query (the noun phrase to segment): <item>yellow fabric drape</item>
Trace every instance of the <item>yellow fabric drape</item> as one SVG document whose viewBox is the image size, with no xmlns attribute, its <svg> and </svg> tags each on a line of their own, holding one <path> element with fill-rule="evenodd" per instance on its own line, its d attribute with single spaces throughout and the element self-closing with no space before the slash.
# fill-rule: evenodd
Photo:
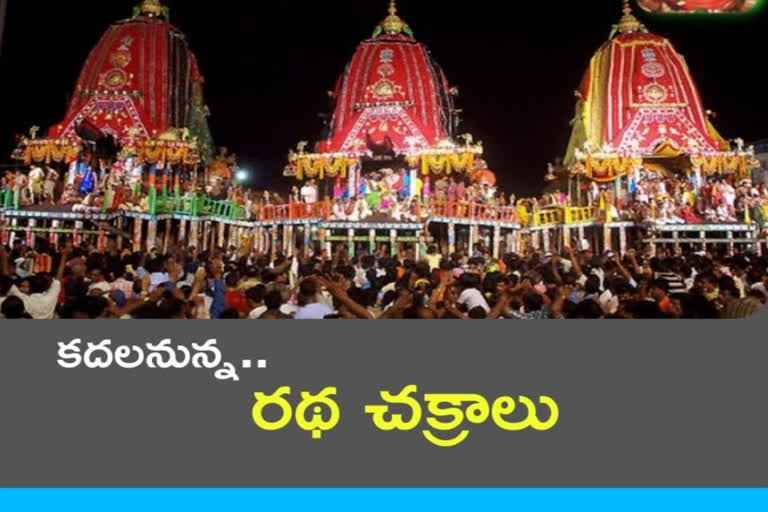
<svg viewBox="0 0 768 512">
<path fill-rule="evenodd" d="M 70 163 L 76 159 L 80 152 L 81 147 L 62 140 L 46 140 L 44 141 L 28 142 L 24 154 L 24 163 L 28 165 L 33 162 L 50 164 L 52 161 L 59 162 Z"/>
<path fill-rule="evenodd" d="M 313 179 L 317 178 L 322 180 L 326 177 L 334 178 L 339 175 L 343 180 L 347 178 L 350 167 L 358 163 L 357 159 L 338 157 L 340 158 L 321 157 L 319 158 L 300 158 L 297 162 L 296 169 L 297 167 L 296 178 L 302 181 L 305 177 Z"/>
<path fill-rule="evenodd" d="M 439 155 L 421 155 L 421 171 L 423 176 L 428 176 L 433 173 L 436 174 L 444 174 L 449 175 L 456 171 L 460 171 L 469 172 L 473 170 L 474 166 L 475 157 L 474 153 L 465 153 L 461 154 Z"/>
<path fill-rule="evenodd" d="M 614 157 L 603 159 L 599 159 L 589 156 L 586 163 L 586 177 L 597 182 L 610 182 L 630 174 L 634 168 L 642 165 L 642 158 L 630 157 Z"/>
</svg>

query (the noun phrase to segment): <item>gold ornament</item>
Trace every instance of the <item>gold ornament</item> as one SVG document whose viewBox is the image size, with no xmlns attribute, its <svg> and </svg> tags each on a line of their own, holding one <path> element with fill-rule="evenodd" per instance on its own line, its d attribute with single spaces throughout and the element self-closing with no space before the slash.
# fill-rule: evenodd
<svg viewBox="0 0 768 512">
<path fill-rule="evenodd" d="M 167 8 L 161 4 L 160 0 L 143 0 L 141 4 L 137 7 L 141 14 L 159 17 L 167 16 L 168 12 L 168 8 Z"/>
<path fill-rule="evenodd" d="M 645 32 L 646 30 L 645 26 L 634 16 L 629 0 L 623 0 L 623 15 L 619 22 L 618 27 L 619 33 L 626 34 L 641 32 Z"/>
<path fill-rule="evenodd" d="M 403 32 L 410 33 L 410 29 L 406 23 L 397 15 L 397 9 L 395 0 L 390 0 L 389 14 L 381 24 L 380 26 L 383 31 L 388 34 L 398 34 Z"/>
</svg>

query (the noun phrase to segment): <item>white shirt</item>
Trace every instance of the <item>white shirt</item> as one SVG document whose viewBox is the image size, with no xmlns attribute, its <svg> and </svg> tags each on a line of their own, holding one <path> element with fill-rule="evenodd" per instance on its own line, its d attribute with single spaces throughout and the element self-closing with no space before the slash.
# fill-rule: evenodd
<svg viewBox="0 0 768 512">
<path fill-rule="evenodd" d="M 300 320 L 320 320 L 325 319 L 326 316 L 333 315 L 334 312 L 327 305 L 320 303 L 315 303 L 302 307 L 300 307 L 296 313 L 295 319 Z"/>
<path fill-rule="evenodd" d="M 484 309 L 488 314 L 491 310 L 486 300 L 479 290 L 472 288 L 464 291 L 460 296 L 458 300 L 458 304 L 465 305 L 468 311 L 471 311 L 479 306 Z"/>
<path fill-rule="evenodd" d="M 360 267 L 355 268 L 356 275 L 353 282 L 357 288 L 361 288 L 368 283 L 367 272 L 366 270 Z"/>
<path fill-rule="evenodd" d="M 253 319 L 254 320 L 258 319 L 267 311 L 267 307 L 262 305 L 252 310 L 249 315 L 249 319 Z"/>
<path fill-rule="evenodd" d="M 41 293 L 29 295 L 23 293 L 14 285 L 11 289 L 8 295 L 18 297 L 24 303 L 26 312 L 34 319 L 39 320 L 50 320 L 54 318 L 55 311 L 61 289 L 61 282 L 54 279 L 48 291 Z"/>
<path fill-rule="evenodd" d="M 170 281 L 170 276 L 166 273 L 152 273 L 150 276 L 150 292 L 153 292 L 157 287 L 166 283 Z"/>
<path fill-rule="evenodd" d="M 768 300 L 768 291 L 763 283 L 757 283 L 751 287 L 751 291 L 759 291 L 765 295 Z"/>
<path fill-rule="evenodd" d="M 601 305 L 605 311 L 609 314 L 615 314 L 618 310 L 620 304 L 618 297 L 615 297 L 609 289 L 601 295 L 599 299 Z"/>
<path fill-rule="evenodd" d="M 317 194 L 318 192 L 316 188 L 308 185 L 301 188 L 301 196 L 304 201 L 309 204 L 317 202 Z"/>
</svg>

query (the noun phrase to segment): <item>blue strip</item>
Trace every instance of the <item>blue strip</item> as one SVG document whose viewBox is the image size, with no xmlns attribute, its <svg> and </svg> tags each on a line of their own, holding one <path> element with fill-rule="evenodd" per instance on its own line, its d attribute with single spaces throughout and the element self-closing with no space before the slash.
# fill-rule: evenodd
<svg viewBox="0 0 768 512">
<path fill-rule="evenodd" d="M 330 489 L 326 490 L 287 489 L 246 490 L 242 489 L 220 490 L 197 489 L 117 490 L 105 489 L 101 490 L 0 490 L 0 508 L 5 512 L 30 511 L 34 510 L 87 512 L 92 511 L 189 511 L 278 510 L 333 511 L 348 510 L 361 511 L 442 510 L 480 511 L 487 510 L 587 510 L 591 512 L 608 511 L 658 511 L 663 510 L 686 511 L 764 511 L 768 505 L 768 489 L 754 490 L 686 490 L 680 489 L 616 490 L 530 490 L 463 490 L 458 489 L 432 490 L 423 489 L 361 490 Z"/>
</svg>

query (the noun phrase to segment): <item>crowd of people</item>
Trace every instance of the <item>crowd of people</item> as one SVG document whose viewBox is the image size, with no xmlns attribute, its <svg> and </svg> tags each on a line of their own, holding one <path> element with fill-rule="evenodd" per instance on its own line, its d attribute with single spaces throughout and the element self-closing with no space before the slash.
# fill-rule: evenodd
<svg viewBox="0 0 768 512">
<path fill-rule="evenodd" d="M 652 255 L 631 250 L 623 257 L 615 253 L 595 254 L 585 246 L 558 254 L 536 251 L 494 259 L 482 244 L 449 256 L 429 246 L 423 259 L 417 259 L 415 247 L 398 246 L 396 255 L 383 244 L 374 255 L 363 251 L 350 260 L 347 248 L 340 244 L 332 254 L 312 254 L 299 248 L 296 255 L 266 255 L 229 248 L 203 252 L 180 244 L 164 256 L 156 251 L 138 254 L 118 250 L 113 240 L 103 253 L 88 244 L 74 249 L 69 242 L 54 252 L 41 245 L 37 251 L 17 243 L 13 248 L 0 247 L 0 314 L 7 319 L 432 319 L 663 319 L 746 318 L 764 306 L 768 297 L 768 257 L 743 252 L 729 257 L 711 253 L 689 253 L 678 255 L 661 250 Z"/>
<path fill-rule="evenodd" d="M 686 178 L 672 175 L 666 176 L 648 172 L 640 172 L 636 175 L 622 183 L 617 194 L 613 187 L 601 189 L 593 182 L 588 184 L 587 199 L 590 206 L 596 206 L 614 220 L 624 220 L 647 224 L 715 224 L 756 223 L 762 227 L 767 220 L 768 202 L 768 188 L 762 183 L 755 184 L 750 180 L 736 181 L 732 176 L 726 177 L 719 176 L 703 179 L 693 176 Z"/>
<path fill-rule="evenodd" d="M 228 171 L 209 174 L 207 184 L 187 173 L 170 171 L 169 175 L 155 181 L 155 186 L 176 197 L 203 196 L 239 205 L 245 213 L 245 220 L 277 220 L 274 215 L 289 215 L 298 210 L 283 209 L 277 214 L 270 207 L 323 204 L 322 210 L 308 210 L 308 216 L 315 218 L 320 214 L 330 221 L 359 221 L 377 217 L 399 222 L 421 222 L 433 216 L 471 217 L 513 221 L 525 227 L 536 222 L 538 211 L 584 206 L 595 207 L 594 220 L 611 222 L 624 221 L 647 225 L 680 224 L 755 224 L 762 229 L 768 221 L 768 186 L 747 179 L 739 181 L 735 175 L 705 177 L 700 174 L 678 175 L 655 169 L 640 168 L 614 183 L 602 185 L 588 180 L 566 184 L 538 197 L 521 198 L 501 192 L 491 171 L 481 169 L 472 174 L 456 173 L 450 176 L 422 176 L 418 173 L 384 168 L 379 171 L 356 175 L 355 180 L 337 178 L 320 182 L 310 178 L 286 194 L 244 188 Z M 150 207 L 148 175 L 137 166 L 122 163 L 96 170 L 85 162 L 75 162 L 63 174 L 50 167 L 33 167 L 27 172 L 7 172 L 0 180 L 0 190 L 12 191 L 16 203 L 23 207 L 40 204 L 61 207 L 84 213 L 121 210 L 147 212 Z M 555 179 L 551 165 L 549 177 Z"/>
</svg>

